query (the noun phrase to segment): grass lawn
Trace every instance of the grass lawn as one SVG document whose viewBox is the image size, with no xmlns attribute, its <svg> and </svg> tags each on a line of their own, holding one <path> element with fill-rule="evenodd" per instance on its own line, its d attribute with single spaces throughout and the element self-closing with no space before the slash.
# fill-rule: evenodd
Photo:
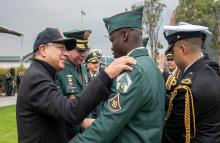
<svg viewBox="0 0 220 143">
<path fill-rule="evenodd" d="M 17 143 L 17 137 L 16 120 L 15 105 L 11 106 L 3 107 L 0 108 L 0 143 Z"/>
</svg>

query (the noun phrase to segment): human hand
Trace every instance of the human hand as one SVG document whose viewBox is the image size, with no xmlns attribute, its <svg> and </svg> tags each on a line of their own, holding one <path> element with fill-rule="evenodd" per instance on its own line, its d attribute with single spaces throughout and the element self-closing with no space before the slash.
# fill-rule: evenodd
<svg viewBox="0 0 220 143">
<path fill-rule="evenodd" d="M 85 118 L 81 124 L 82 129 L 83 128 L 86 128 L 90 126 L 95 120 L 96 119 L 89 118 Z"/>
<path fill-rule="evenodd" d="M 105 71 L 111 79 L 112 79 L 118 76 L 121 72 L 126 71 L 130 71 L 134 69 L 131 66 L 131 65 L 136 64 L 136 60 L 134 58 L 126 56 L 122 56 L 122 57 L 115 59 L 105 70 Z"/>
</svg>

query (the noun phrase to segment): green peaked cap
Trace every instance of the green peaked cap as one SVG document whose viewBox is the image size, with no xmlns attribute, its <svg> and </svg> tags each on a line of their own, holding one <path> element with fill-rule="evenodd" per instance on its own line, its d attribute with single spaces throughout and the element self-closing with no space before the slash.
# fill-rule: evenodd
<svg viewBox="0 0 220 143">
<path fill-rule="evenodd" d="M 142 23 L 143 11 L 144 7 L 142 6 L 133 10 L 124 12 L 113 16 L 108 18 L 104 18 L 103 20 L 108 31 L 109 35 L 110 35 L 115 31 L 122 28 L 135 28 L 142 29 Z"/>
<path fill-rule="evenodd" d="M 90 63 L 95 63 L 99 62 L 102 55 L 98 50 L 96 50 L 91 52 L 90 52 L 86 58 L 85 61 L 87 63 L 92 62 Z"/>
<path fill-rule="evenodd" d="M 80 49 L 81 50 L 88 50 L 89 48 L 88 43 L 88 39 L 91 33 L 91 30 L 71 30 L 73 31 L 64 32 L 64 36 L 68 37 L 69 38 L 75 38 L 76 40 L 76 48 Z"/>
</svg>

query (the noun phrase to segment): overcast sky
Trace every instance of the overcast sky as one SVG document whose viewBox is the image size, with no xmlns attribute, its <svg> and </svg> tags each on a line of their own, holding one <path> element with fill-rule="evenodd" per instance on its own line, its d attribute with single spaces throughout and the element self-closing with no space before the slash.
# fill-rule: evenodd
<svg viewBox="0 0 220 143">
<path fill-rule="evenodd" d="M 20 54 L 25 55 L 31 52 L 36 35 L 46 27 L 55 27 L 59 28 L 64 31 L 67 31 L 75 29 L 81 29 L 82 26 L 85 29 L 91 29 L 92 33 L 90 37 L 90 44 L 93 49 L 97 48 L 103 51 L 104 55 L 111 56 L 111 49 L 110 51 L 111 44 L 108 39 L 105 35 L 108 35 L 102 19 L 105 17 L 109 17 L 125 10 L 125 8 L 130 8 L 132 4 L 143 1 L 141 0 L 1 0 L 0 11 L 0 25 L 13 29 L 24 34 L 23 46 L 21 46 L 20 38 L 11 35 L 5 34 L 0 33 L 0 56 L 19 56 Z M 161 0 L 168 6 L 164 9 L 163 16 L 163 25 L 168 24 L 172 10 L 176 7 L 178 0 Z M 83 26 L 81 20 L 81 13 L 82 9 L 86 14 L 83 18 Z M 21 53 L 21 47 L 24 47 Z"/>
</svg>

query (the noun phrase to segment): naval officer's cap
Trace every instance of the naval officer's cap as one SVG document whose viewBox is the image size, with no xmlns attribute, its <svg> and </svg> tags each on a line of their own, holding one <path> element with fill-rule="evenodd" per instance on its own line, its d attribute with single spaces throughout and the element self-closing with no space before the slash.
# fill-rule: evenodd
<svg viewBox="0 0 220 143">
<path fill-rule="evenodd" d="M 169 46 L 165 53 L 167 53 L 171 51 L 175 43 L 180 40 L 188 39 L 192 38 L 201 37 L 203 41 L 205 39 L 206 39 L 207 34 L 209 34 L 208 31 L 208 27 L 198 25 L 194 25 L 190 24 L 186 23 L 188 24 L 183 24 L 175 26 L 164 26 L 164 36 L 168 42 Z"/>
<path fill-rule="evenodd" d="M 174 59 L 173 56 L 172 52 L 167 52 L 166 55 L 167 60 L 173 60 Z"/>
</svg>

